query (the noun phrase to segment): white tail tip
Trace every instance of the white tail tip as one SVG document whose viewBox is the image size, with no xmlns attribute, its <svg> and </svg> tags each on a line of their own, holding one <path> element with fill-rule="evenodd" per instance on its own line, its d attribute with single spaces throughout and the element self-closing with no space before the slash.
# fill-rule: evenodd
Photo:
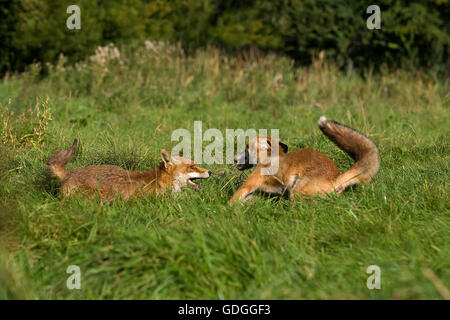
<svg viewBox="0 0 450 320">
<path fill-rule="evenodd" d="M 322 116 L 320 117 L 318 122 L 319 126 L 323 126 L 328 120 L 325 116 Z"/>
</svg>

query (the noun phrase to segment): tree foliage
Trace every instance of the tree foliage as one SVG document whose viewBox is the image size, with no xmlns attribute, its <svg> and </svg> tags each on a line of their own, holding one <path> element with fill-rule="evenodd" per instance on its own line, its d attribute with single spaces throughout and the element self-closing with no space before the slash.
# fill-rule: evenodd
<svg viewBox="0 0 450 320">
<path fill-rule="evenodd" d="M 61 52 L 73 62 L 93 52 L 98 45 L 104 45 L 110 42 L 120 43 L 125 41 L 150 39 L 180 42 L 188 52 L 207 45 L 212 45 L 228 50 L 239 50 L 252 47 L 285 53 L 301 64 L 309 64 L 317 52 L 324 51 L 326 56 L 343 68 L 350 63 L 360 69 L 370 66 L 399 68 L 444 69 L 445 63 L 449 58 L 450 28 L 450 9 L 449 0 L 419 0 L 407 1 L 381 0 L 377 2 L 381 9 L 381 30 L 369 30 L 366 26 L 368 1 L 358 0 L 259 0 L 240 1 L 236 0 L 110 0 L 106 2 L 98 0 L 80 0 L 76 2 L 81 7 L 81 30 L 70 30 L 66 28 L 67 2 L 52 0 L 1 0 L 0 40 L 2 44 L 0 51 L 0 71 L 21 70 L 34 61 L 54 62 Z"/>
</svg>

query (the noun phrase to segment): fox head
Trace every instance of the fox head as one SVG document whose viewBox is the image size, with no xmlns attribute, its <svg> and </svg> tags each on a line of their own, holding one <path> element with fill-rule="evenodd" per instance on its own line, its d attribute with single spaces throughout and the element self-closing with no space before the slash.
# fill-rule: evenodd
<svg viewBox="0 0 450 320">
<path fill-rule="evenodd" d="M 237 169 L 244 170 L 255 166 L 260 163 L 264 165 L 270 164 L 270 160 L 272 156 L 276 156 L 280 154 L 284 154 L 288 152 L 288 146 L 285 144 L 269 136 L 259 136 L 249 141 L 244 151 L 237 154 L 234 159 Z"/>
<path fill-rule="evenodd" d="M 172 157 L 166 150 L 162 149 L 161 152 L 161 159 L 160 168 L 166 172 L 171 179 L 172 186 L 174 191 L 178 192 L 184 187 L 188 185 L 197 190 L 201 189 L 201 186 L 193 182 L 193 180 L 200 179 L 205 179 L 211 176 L 212 172 L 207 169 L 202 168 L 196 165 L 193 161 L 189 159 L 176 156 Z"/>
</svg>

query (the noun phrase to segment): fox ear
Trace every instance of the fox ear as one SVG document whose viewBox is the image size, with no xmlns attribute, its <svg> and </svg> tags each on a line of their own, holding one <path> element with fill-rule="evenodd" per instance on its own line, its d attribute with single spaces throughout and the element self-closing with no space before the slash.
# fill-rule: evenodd
<svg viewBox="0 0 450 320">
<path fill-rule="evenodd" d="M 161 152 L 161 157 L 164 167 L 167 168 L 172 164 L 172 159 L 170 154 L 164 149 L 162 149 Z"/>
<path fill-rule="evenodd" d="M 284 152 L 285 153 L 289 152 L 288 151 L 288 146 L 285 144 L 281 142 L 279 142 L 279 145 Z M 271 147 L 271 143 L 270 140 L 267 140 L 268 145 Z"/>
<path fill-rule="evenodd" d="M 280 147 L 283 149 L 284 153 L 288 153 L 288 146 L 285 144 L 281 142 L 279 142 Z"/>
</svg>

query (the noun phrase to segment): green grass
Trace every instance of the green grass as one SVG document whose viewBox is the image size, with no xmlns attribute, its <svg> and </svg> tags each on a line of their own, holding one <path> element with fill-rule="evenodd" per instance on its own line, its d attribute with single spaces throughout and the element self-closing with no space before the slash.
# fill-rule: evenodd
<svg viewBox="0 0 450 320">
<path fill-rule="evenodd" d="M 185 57 L 178 48 L 159 44 L 156 51 L 147 51 L 140 47 L 121 48 L 120 60 L 110 59 L 105 67 L 87 59 L 76 68 L 59 63 L 43 80 L 37 77 L 35 67 L 23 74 L 6 77 L 0 85 L 0 240 L 4 247 L 0 262 L 0 298 L 115 299 L 349 299 L 447 299 L 450 281 L 449 166 L 449 84 L 425 75 L 396 72 L 388 74 L 346 77 L 326 61 L 316 61 L 311 68 L 295 69 L 288 59 L 276 56 L 229 57 L 213 49 L 199 51 L 195 56 Z M 45 160 L 52 152 L 70 146 L 75 137 L 80 138 L 80 147 L 67 168 L 97 164 L 115 164 L 131 169 L 148 169 L 159 163 L 159 149 L 172 147 L 178 142 L 171 142 L 171 132 L 179 127 L 193 130 L 193 120 L 203 120 L 203 130 L 216 127 L 224 133 L 226 128 L 280 129 L 280 139 L 292 149 L 306 147 L 317 149 L 335 160 L 341 171 L 351 167 L 352 160 L 323 136 L 317 126 L 318 117 L 322 114 L 366 133 L 379 147 L 382 159 L 380 172 L 371 184 L 352 188 L 339 196 L 305 199 L 294 202 L 277 198 L 260 198 L 242 205 L 228 206 L 227 201 L 249 173 L 238 171 L 231 165 L 202 165 L 215 172 L 199 192 L 189 189 L 179 194 L 108 203 L 78 198 L 62 199 L 58 196 L 58 184 L 48 179 L 44 169 Z M 381 290 L 368 290 L 366 268 L 377 264 L 381 269 Z M 68 265 L 78 265 L 81 269 L 81 290 L 67 290 Z M 283 81 L 273 82 L 278 73 Z"/>
</svg>

